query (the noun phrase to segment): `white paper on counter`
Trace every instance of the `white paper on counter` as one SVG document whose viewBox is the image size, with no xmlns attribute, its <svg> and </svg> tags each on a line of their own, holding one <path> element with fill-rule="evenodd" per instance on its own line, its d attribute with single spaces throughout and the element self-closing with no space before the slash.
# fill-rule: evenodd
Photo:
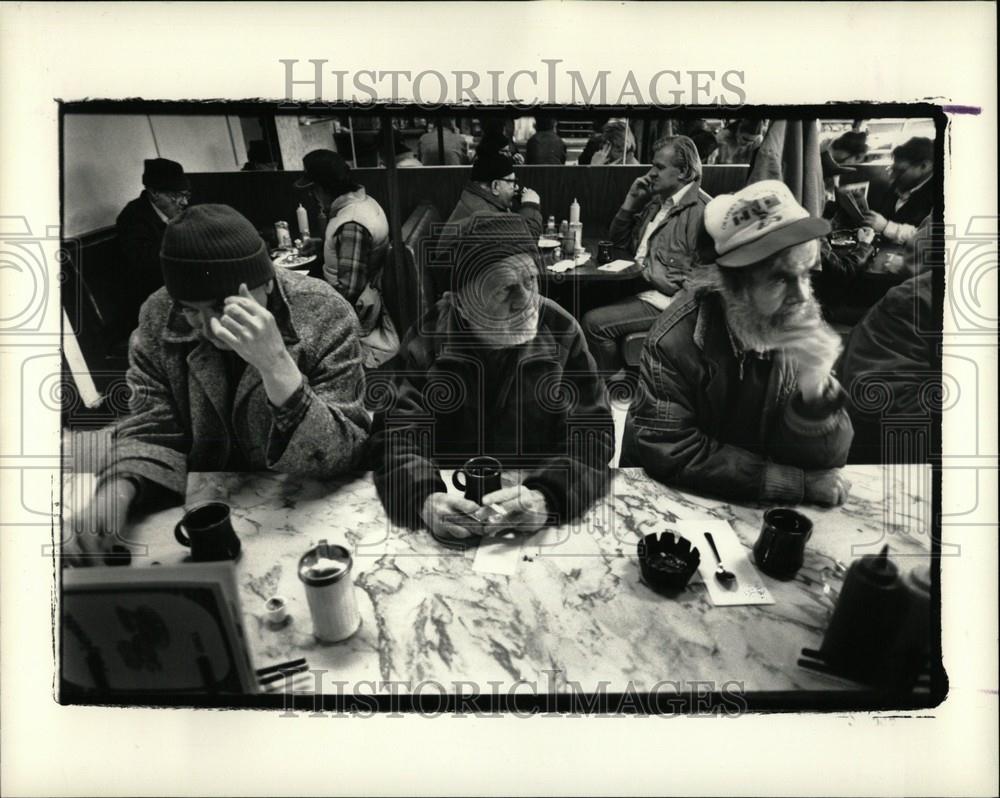
<svg viewBox="0 0 1000 798">
<path fill-rule="evenodd" d="M 715 606 L 751 605 L 758 604 L 775 604 L 774 599 L 764 585 L 759 573 L 750 561 L 746 551 L 727 520 L 701 520 L 678 521 L 675 526 L 680 534 L 687 539 L 699 550 L 700 556 L 699 572 Z M 730 589 L 725 587 L 714 577 L 718 563 L 704 535 L 705 531 L 711 533 L 718 549 L 725 567 L 737 576 Z"/>
<path fill-rule="evenodd" d="M 474 572 L 504 575 L 513 575 L 522 559 L 522 551 L 525 539 L 524 535 L 513 535 L 508 537 L 490 538 L 481 538 L 472 567 Z"/>
<path fill-rule="evenodd" d="M 635 261 L 633 260 L 618 259 L 597 267 L 599 270 L 611 272 L 620 272 L 634 265 Z"/>
</svg>

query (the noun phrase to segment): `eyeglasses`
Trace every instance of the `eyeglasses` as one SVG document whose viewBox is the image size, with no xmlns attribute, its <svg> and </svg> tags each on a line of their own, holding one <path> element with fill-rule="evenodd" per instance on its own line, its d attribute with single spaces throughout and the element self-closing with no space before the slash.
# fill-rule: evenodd
<svg viewBox="0 0 1000 798">
<path fill-rule="evenodd" d="M 182 201 L 189 202 L 192 195 L 190 191 L 184 191 L 180 192 L 163 192 L 163 195 L 174 201 Z"/>
<path fill-rule="evenodd" d="M 497 178 L 498 181 L 511 183 L 515 188 L 519 186 L 519 181 L 515 178 Z"/>
</svg>

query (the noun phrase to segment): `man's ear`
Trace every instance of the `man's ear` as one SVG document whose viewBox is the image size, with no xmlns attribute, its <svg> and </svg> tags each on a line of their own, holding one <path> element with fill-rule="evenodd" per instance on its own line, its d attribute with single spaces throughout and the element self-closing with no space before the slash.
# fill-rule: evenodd
<svg viewBox="0 0 1000 798">
<path fill-rule="evenodd" d="M 265 291 L 266 295 L 270 295 L 274 287 L 274 279 L 270 279 L 265 286 Z"/>
</svg>

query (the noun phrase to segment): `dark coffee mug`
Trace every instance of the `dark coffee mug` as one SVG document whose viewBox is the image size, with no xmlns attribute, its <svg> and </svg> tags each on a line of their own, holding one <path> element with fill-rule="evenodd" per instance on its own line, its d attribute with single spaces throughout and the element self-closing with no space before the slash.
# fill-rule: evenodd
<svg viewBox="0 0 1000 798">
<path fill-rule="evenodd" d="M 791 579 L 803 565 L 805 546 L 812 534 L 813 524 L 806 516 L 794 510 L 786 508 L 776 508 L 765 512 L 760 534 L 753 548 L 754 558 L 758 568 L 763 572 L 778 579 Z"/>
<path fill-rule="evenodd" d="M 613 244 L 611 241 L 601 241 L 598 243 L 597 260 L 598 264 L 602 265 L 610 262 L 614 259 L 612 250 Z"/>
<path fill-rule="evenodd" d="M 471 458 L 462 467 L 453 473 L 452 480 L 455 487 L 464 492 L 465 498 L 478 504 L 482 504 L 482 497 L 501 488 L 502 464 L 496 458 L 485 456 Z M 464 484 L 458 480 L 460 475 L 464 475 Z"/>
<path fill-rule="evenodd" d="M 232 526 L 230 507 L 224 503 L 212 501 L 197 505 L 188 510 L 175 528 L 175 537 L 180 544 L 191 549 L 191 560 L 202 562 L 234 559 L 241 553 L 241 543 Z"/>
</svg>

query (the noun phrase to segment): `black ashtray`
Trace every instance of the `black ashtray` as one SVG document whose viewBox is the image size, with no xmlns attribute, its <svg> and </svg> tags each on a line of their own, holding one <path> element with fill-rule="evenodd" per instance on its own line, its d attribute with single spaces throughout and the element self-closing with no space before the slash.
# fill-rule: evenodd
<svg viewBox="0 0 1000 798">
<path fill-rule="evenodd" d="M 657 591 L 673 594 L 681 592 L 700 564 L 700 554 L 697 548 L 693 548 L 690 541 L 669 530 L 659 535 L 655 534 L 646 535 L 638 544 L 638 555 L 642 577 L 647 585 Z"/>
</svg>

